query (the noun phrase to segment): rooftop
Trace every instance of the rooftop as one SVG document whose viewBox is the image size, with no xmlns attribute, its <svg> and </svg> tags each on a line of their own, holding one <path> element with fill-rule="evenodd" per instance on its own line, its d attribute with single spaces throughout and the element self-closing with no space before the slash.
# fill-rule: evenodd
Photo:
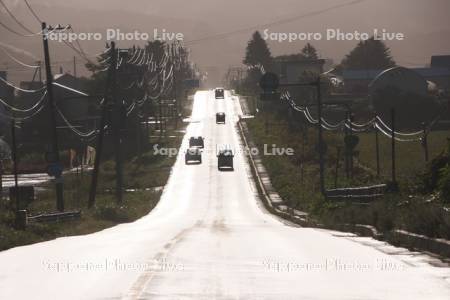
<svg viewBox="0 0 450 300">
<path fill-rule="evenodd" d="M 375 78 L 385 70 L 378 69 L 380 70 L 343 70 L 343 80 L 372 80 Z M 433 77 L 450 77 L 450 69 L 444 68 L 407 68 L 416 72 L 422 76 L 426 78 Z"/>
</svg>

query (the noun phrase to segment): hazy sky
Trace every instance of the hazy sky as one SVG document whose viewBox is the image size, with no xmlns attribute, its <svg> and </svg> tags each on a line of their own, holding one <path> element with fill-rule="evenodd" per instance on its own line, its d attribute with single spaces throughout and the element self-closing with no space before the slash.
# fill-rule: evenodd
<svg viewBox="0 0 450 300">
<path fill-rule="evenodd" d="M 402 41 L 388 42 L 395 59 L 399 64 L 409 66 L 428 64 L 431 54 L 450 54 L 450 19 L 448 15 L 450 8 L 450 0 L 363 0 L 359 1 L 345 0 L 279 0 L 275 1 L 265 0 L 128 0 L 76 0 L 72 1 L 50 0 L 29 0 L 39 16 L 51 24 L 72 24 L 75 30 L 83 32 L 96 31 L 104 33 L 106 28 L 119 28 L 125 31 L 137 30 L 152 33 L 154 28 L 183 33 L 186 41 L 237 31 L 221 39 L 208 39 L 191 46 L 193 59 L 201 66 L 217 67 L 223 69 L 229 65 L 239 65 L 244 54 L 246 43 L 255 27 L 261 30 L 268 29 L 272 32 L 323 32 L 330 28 L 340 29 L 346 32 L 371 32 L 376 28 L 405 34 L 406 38 Z M 35 57 L 42 57 L 41 42 L 35 38 L 23 38 L 10 34 L 0 27 L 1 44 L 32 52 Z M 312 41 L 324 58 L 331 58 L 337 62 L 358 42 L 354 41 L 323 41 Z M 28 26 L 38 30 L 40 26 L 29 13 L 22 0 L 5 0 L 14 13 Z M 306 42 L 281 43 L 270 41 L 269 45 L 274 55 L 296 52 L 300 50 Z M 52 50 L 55 61 L 69 60 L 73 54 L 61 45 L 53 45 Z M 96 53 L 104 46 L 104 42 L 82 42 L 87 52 Z M 17 29 L 17 25 L 2 11 L 1 21 Z M 353 3 L 348 6 L 327 10 L 329 8 L 344 3 Z M 266 24 L 290 19 L 273 26 L 263 26 Z M 0 58 L 0 63 L 4 62 L 5 58 Z"/>
</svg>

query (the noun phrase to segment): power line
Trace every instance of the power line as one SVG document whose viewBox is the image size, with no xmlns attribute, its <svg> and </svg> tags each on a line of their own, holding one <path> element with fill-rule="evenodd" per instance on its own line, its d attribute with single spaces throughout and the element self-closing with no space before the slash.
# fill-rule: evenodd
<svg viewBox="0 0 450 300">
<path fill-rule="evenodd" d="M 45 91 L 43 95 L 41 97 L 32 107 L 25 109 L 23 109 L 17 108 L 7 103 L 8 102 L 0 98 L 0 104 L 4 105 L 7 108 L 15 112 L 23 113 L 27 113 L 34 110 L 44 103 L 46 95 L 47 95 L 47 91 Z"/>
<path fill-rule="evenodd" d="M 35 12 L 31 6 L 28 2 L 27 0 L 24 0 L 25 3 L 28 8 L 32 14 L 40 24 L 43 23 L 42 21 Z"/>
<path fill-rule="evenodd" d="M 378 116 L 377 116 L 370 121 L 364 124 L 360 124 L 354 123 L 348 118 L 343 120 L 336 124 L 331 124 L 323 118 L 321 118 L 322 123 L 321 127 L 327 130 L 341 130 L 344 126 L 354 131 L 361 132 L 369 131 L 374 128 L 378 129 L 382 133 L 388 137 L 392 139 L 392 129 L 388 127 L 384 121 Z M 281 100 L 287 101 L 290 106 L 295 110 L 303 113 L 308 122 L 314 125 L 318 125 L 319 121 L 314 119 L 309 111 L 308 107 L 302 107 L 297 105 L 290 96 L 288 92 L 282 95 Z M 409 138 L 405 138 L 397 137 L 398 135 L 407 137 L 410 136 L 417 136 L 421 134 L 423 135 L 424 131 L 419 131 L 410 133 L 406 133 L 394 131 L 394 140 L 401 142 L 414 142 L 421 141 L 423 137 Z M 359 129 L 355 129 L 354 126 L 360 127 Z"/>
<path fill-rule="evenodd" d="M 297 20 L 319 15 L 333 10 L 341 8 L 358 4 L 367 1 L 365 0 L 355 0 L 348 2 L 339 4 L 323 9 L 318 10 L 295 16 L 263 24 L 256 25 L 243 28 L 232 31 L 222 33 L 208 36 L 201 38 L 185 42 L 185 44 L 192 45 L 205 41 L 219 39 L 223 39 L 229 36 L 237 34 L 245 33 L 252 30 L 256 30 L 262 27 L 270 27 L 283 24 L 290 23 Z"/>
<path fill-rule="evenodd" d="M 91 60 L 86 57 L 84 53 L 83 53 L 75 47 L 72 43 L 68 43 L 67 41 L 63 41 L 65 45 L 72 49 L 78 56 L 84 60 L 89 63 L 94 64 Z"/>
<path fill-rule="evenodd" d="M 34 35 L 34 33 L 27 27 L 14 16 L 16 15 L 13 14 L 2 0 L 0 0 L 0 3 L 4 8 L 10 17 L 22 28 L 29 33 Z"/>
<path fill-rule="evenodd" d="M 32 68 L 40 68 L 40 66 L 38 65 L 30 65 L 23 62 L 13 56 L 4 48 L 0 46 L 0 49 L 10 58 L 17 63 L 25 67 Z"/>
<path fill-rule="evenodd" d="M 23 34 L 18 32 L 6 25 L 2 22 L 0 20 L 0 25 L 10 32 L 22 37 L 31 37 L 37 35 L 35 34 Z"/>
<path fill-rule="evenodd" d="M 40 101 L 42 100 L 42 102 L 38 109 L 30 115 L 29 115 L 22 117 L 17 117 L 13 116 L 3 113 L 0 110 L 0 115 L 9 120 L 17 122 L 22 122 L 24 121 L 32 118 L 39 114 L 44 108 L 45 106 L 44 104 L 47 98 L 45 97 L 47 93 L 47 91 L 46 90 Z"/>
<path fill-rule="evenodd" d="M 1 77 L 0 76 L 0 80 L 6 84 L 7 85 L 13 88 L 22 92 L 29 93 L 33 93 L 42 91 L 46 88 L 45 87 L 39 88 L 41 89 L 34 90 L 24 89 L 16 86 L 12 83 L 6 80 Z"/>
<path fill-rule="evenodd" d="M 57 106 L 56 105 L 56 109 L 61 118 L 71 131 L 75 133 L 78 136 L 82 138 L 89 138 L 95 136 L 96 136 L 97 130 L 95 130 L 95 129 L 87 133 L 85 133 L 77 129 L 76 128 L 65 116 Z"/>
</svg>

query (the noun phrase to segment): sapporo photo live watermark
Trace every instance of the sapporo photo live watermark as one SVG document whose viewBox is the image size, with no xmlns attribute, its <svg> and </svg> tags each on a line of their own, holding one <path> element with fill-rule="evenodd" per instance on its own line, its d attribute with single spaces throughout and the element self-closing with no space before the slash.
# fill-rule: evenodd
<svg viewBox="0 0 450 300">
<path fill-rule="evenodd" d="M 63 42 L 88 41 L 138 41 L 146 41 L 157 40 L 167 42 L 184 41 L 184 34 L 180 32 L 171 32 L 162 27 L 162 29 L 154 28 L 152 32 L 144 32 L 136 30 L 126 32 L 116 28 L 110 28 L 105 30 L 105 32 L 79 32 L 52 30 L 46 32 L 45 38 L 51 41 Z"/>
<path fill-rule="evenodd" d="M 256 147 L 242 147 L 240 146 L 233 149 L 233 154 L 242 154 L 246 156 L 251 155 L 277 156 L 291 156 L 295 155 L 294 149 L 290 147 L 280 147 L 275 144 L 264 144 L 261 150 Z M 187 147 L 176 148 L 174 147 L 162 147 L 158 144 L 153 144 L 153 155 L 159 155 L 163 156 L 174 157 L 181 153 L 185 153 L 190 149 Z M 217 150 L 213 148 L 206 147 L 205 149 L 201 149 L 202 154 L 209 154 L 213 155 L 217 154 Z"/>
<path fill-rule="evenodd" d="M 402 41 L 406 39 L 406 35 L 401 32 L 393 32 L 383 28 L 381 29 L 375 28 L 370 32 L 357 30 L 347 31 L 337 28 L 329 28 L 321 32 L 278 32 L 270 31 L 267 27 L 263 32 L 263 39 L 267 41 L 275 41 L 280 43 L 285 42 L 291 43 L 305 41 L 311 42 L 312 41 L 320 41 L 324 40 L 329 41 L 366 41 L 373 37 L 375 40 L 386 41 Z"/>
</svg>

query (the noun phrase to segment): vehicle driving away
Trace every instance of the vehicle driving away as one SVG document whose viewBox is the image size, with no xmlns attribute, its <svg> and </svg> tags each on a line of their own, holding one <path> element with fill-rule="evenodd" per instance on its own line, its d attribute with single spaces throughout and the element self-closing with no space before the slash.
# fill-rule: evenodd
<svg viewBox="0 0 450 300">
<path fill-rule="evenodd" d="M 225 124 L 225 119 L 226 117 L 224 112 L 219 112 L 217 113 L 216 114 L 216 124 Z"/>
<path fill-rule="evenodd" d="M 0 0 L 0 300 L 356 300 L 450 300 L 450 0 L 232 0 L 128 0 Z"/>
<path fill-rule="evenodd" d="M 224 95 L 225 93 L 223 88 L 216 88 L 215 91 L 215 98 L 218 99 L 224 99 Z"/>
<path fill-rule="evenodd" d="M 191 148 L 193 147 L 204 148 L 204 138 L 200 136 L 196 136 L 194 137 L 190 137 L 189 142 L 189 147 Z"/>
<path fill-rule="evenodd" d="M 201 164 L 202 162 L 202 153 L 199 147 L 190 147 L 190 148 L 186 150 L 185 157 L 185 164 L 196 163 Z"/>
<path fill-rule="evenodd" d="M 217 150 L 217 156 L 218 162 L 217 160 L 218 166 L 218 170 L 234 170 L 233 157 L 234 159 L 234 153 L 230 144 L 224 144 L 222 145 L 217 145 L 216 152 Z"/>
</svg>

